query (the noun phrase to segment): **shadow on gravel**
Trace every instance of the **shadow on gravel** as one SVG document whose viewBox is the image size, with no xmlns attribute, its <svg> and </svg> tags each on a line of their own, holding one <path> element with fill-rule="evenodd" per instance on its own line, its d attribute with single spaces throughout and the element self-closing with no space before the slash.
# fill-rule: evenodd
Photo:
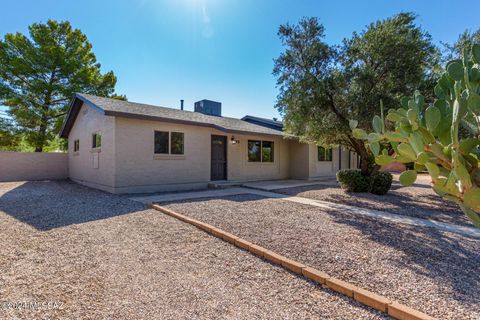
<svg viewBox="0 0 480 320">
<path fill-rule="evenodd" d="M 416 273 L 433 279 L 444 287 L 446 292 L 452 290 L 454 299 L 468 304 L 477 305 L 480 294 L 480 274 L 478 270 L 480 263 L 480 252 L 475 249 L 479 247 L 471 244 L 479 241 L 477 240 L 451 234 L 446 234 L 436 229 L 401 225 L 378 220 L 361 218 L 330 210 L 326 212 L 333 218 L 335 222 L 351 226 L 365 235 L 371 240 L 396 249 L 404 253 L 400 259 L 391 262 Z"/>
<path fill-rule="evenodd" d="M 20 221 L 30 225 L 38 230 L 45 231 L 70 225 L 109 218 L 144 210 L 144 205 L 116 195 L 111 194 L 79 185 L 69 181 L 36 181 L 34 182 L 27 182 L 7 192 L 0 196 L 0 210 Z"/>
<path fill-rule="evenodd" d="M 404 187 L 394 184 L 388 194 L 380 196 L 368 193 L 346 193 L 338 187 L 318 186 L 310 186 L 275 190 L 274 192 L 287 195 L 298 196 L 327 201 L 370 209 L 380 210 L 396 214 L 425 219 L 429 219 L 471 227 L 473 226 L 456 204 L 444 200 L 432 191 L 424 189 L 431 187 L 424 185 L 415 185 L 411 187 Z M 415 193 L 416 188 L 421 188 L 422 194 L 414 195 L 406 193 L 407 188 L 411 188 L 412 192 Z"/>
</svg>

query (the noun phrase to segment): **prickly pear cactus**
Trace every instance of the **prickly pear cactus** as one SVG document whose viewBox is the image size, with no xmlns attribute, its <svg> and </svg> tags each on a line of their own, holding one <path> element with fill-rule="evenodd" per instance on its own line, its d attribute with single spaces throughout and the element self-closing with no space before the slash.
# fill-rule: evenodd
<svg viewBox="0 0 480 320">
<path fill-rule="evenodd" d="M 365 140 L 374 155 L 377 164 L 384 165 L 396 161 L 404 163 L 414 163 L 414 169 L 403 172 L 400 177 L 400 182 L 407 186 L 415 183 L 418 171 L 428 171 L 432 179 L 432 186 L 436 193 L 448 200 L 456 202 L 476 227 L 480 227 L 480 171 L 479 167 L 480 151 L 480 71 L 480 44 L 475 44 L 470 52 L 464 54 L 463 60 L 455 60 L 448 63 L 445 71 L 434 90 L 437 98 L 433 105 L 427 106 L 422 95 L 417 91 L 412 98 L 403 98 L 399 109 L 390 109 L 384 118 L 382 105 L 382 116 L 375 116 L 372 121 L 373 132 L 368 134 L 364 130 L 356 128 L 357 122 L 351 119 L 350 124 L 354 137 Z M 461 122 L 473 123 L 478 129 L 477 134 L 465 139 L 459 139 L 459 126 Z M 393 131 L 386 131 L 385 119 L 392 124 Z"/>
</svg>

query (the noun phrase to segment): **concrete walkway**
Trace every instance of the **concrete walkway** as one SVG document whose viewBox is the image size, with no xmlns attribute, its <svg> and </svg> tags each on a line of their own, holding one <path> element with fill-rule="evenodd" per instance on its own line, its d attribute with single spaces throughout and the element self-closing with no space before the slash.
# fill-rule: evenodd
<svg viewBox="0 0 480 320">
<path fill-rule="evenodd" d="M 473 227 L 468 227 L 452 224 L 394 214 L 378 210 L 361 208 L 353 206 L 301 197 L 284 195 L 278 193 L 250 188 L 238 188 L 199 191 L 193 192 L 175 193 L 129 198 L 145 204 L 178 201 L 191 199 L 232 196 L 242 194 L 253 194 L 268 198 L 276 199 L 318 207 L 326 209 L 342 211 L 343 212 L 387 220 L 392 222 L 423 227 L 434 228 L 441 231 L 451 232 L 480 239 L 480 230 Z"/>
<path fill-rule="evenodd" d="M 324 179 L 314 180 L 295 180 L 291 179 L 287 180 L 281 180 L 263 181 L 244 183 L 243 186 L 247 188 L 250 188 L 267 191 L 272 191 L 278 189 L 299 187 L 317 185 L 326 185 L 339 186 L 335 178 L 329 177 L 325 177 Z"/>
</svg>

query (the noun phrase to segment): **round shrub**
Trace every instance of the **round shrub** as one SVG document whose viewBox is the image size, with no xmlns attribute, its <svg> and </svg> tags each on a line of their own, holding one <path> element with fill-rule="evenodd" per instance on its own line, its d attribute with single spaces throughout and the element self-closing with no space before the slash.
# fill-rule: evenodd
<svg viewBox="0 0 480 320">
<path fill-rule="evenodd" d="M 354 169 L 344 169 L 337 172 L 336 176 L 341 188 L 348 192 L 370 192 L 371 188 L 371 177 L 363 175 L 360 170 Z"/>
<path fill-rule="evenodd" d="M 383 171 L 379 171 L 372 175 L 371 180 L 372 181 L 370 193 L 378 195 L 383 195 L 387 193 L 390 189 L 392 182 L 393 177 L 391 173 Z"/>
</svg>

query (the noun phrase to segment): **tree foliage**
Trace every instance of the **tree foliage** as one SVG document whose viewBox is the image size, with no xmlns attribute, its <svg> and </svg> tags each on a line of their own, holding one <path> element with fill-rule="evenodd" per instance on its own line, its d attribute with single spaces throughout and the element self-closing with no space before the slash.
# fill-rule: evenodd
<svg viewBox="0 0 480 320">
<path fill-rule="evenodd" d="M 21 137 L 17 133 L 17 131 L 11 120 L 8 118 L 0 117 L 0 151 L 13 151 L 19 143 Z"/>
<path fill-rule="evenodd" d="M 29 26 L 29 37 L 19 33 L 5 35 L 4 39 L 0 41 L 0 104 L 10 107 L 8 111 L 28 143 L 34 147 L 37 152 L 42 151 L 47 142 L 53 140 L 58 133 L 67 110 L 69 102 L 75 92 L 88 93 L 103 96 L 113 95 L 116 82 L 116 77 L 112 71 L 102 74 L 99 64 L 85 35 L 80 30 L 72 28 L 69 22 L 60 22 L 49 20 L 46 24 L 36 23 Z"/>
<path fill-rule="evenodd" d="M 443 43 L 444 49 L 444 57 L 443 59 L 445 64 L 454 59 L 462 58 L 464 51 L 466 54 L 470 54 L 470 49 L 474 43 L 480 43 L 480 29 L 473 32 L 468 30 L 464 31 L 453 44 Z"/>
<path fill-rule="evenodd" d="M 287 132 L 299 136 L 303 141 L 326 145 L 344 145 L 357 152 L 360 156 L 362 173 L 369 176 L 378 169 L 372 160 L 372 156 L 362 141 L 353 136 L 349 124 L 349 119 L 356 119 L 358 128 L 367 128 L 374 114 L 378 112 L 379 101 L 383 100 L 387 110 L 396 106 L 401 96 L 410 94 L 417 88 L 425 89 L 432 88 L 436 79 L 434 71 L 438 63 L 438 54 L 428 34 L 415 24 L 415 16 L 410 13 L 401 13 L 390 18 L 370 24 L 363 32 L 355 33 L 338 46 L 331 46 L 324 41 L 325 30 L 322 24 L 315 18 L 304 18 L 294 25 L 286 24 L 279 28 L 279 36 L 285 49 L 275 61 L 274 73 L 280 92 L 278 96 L 276 107 L 284 117 Z"/>
</svg>

